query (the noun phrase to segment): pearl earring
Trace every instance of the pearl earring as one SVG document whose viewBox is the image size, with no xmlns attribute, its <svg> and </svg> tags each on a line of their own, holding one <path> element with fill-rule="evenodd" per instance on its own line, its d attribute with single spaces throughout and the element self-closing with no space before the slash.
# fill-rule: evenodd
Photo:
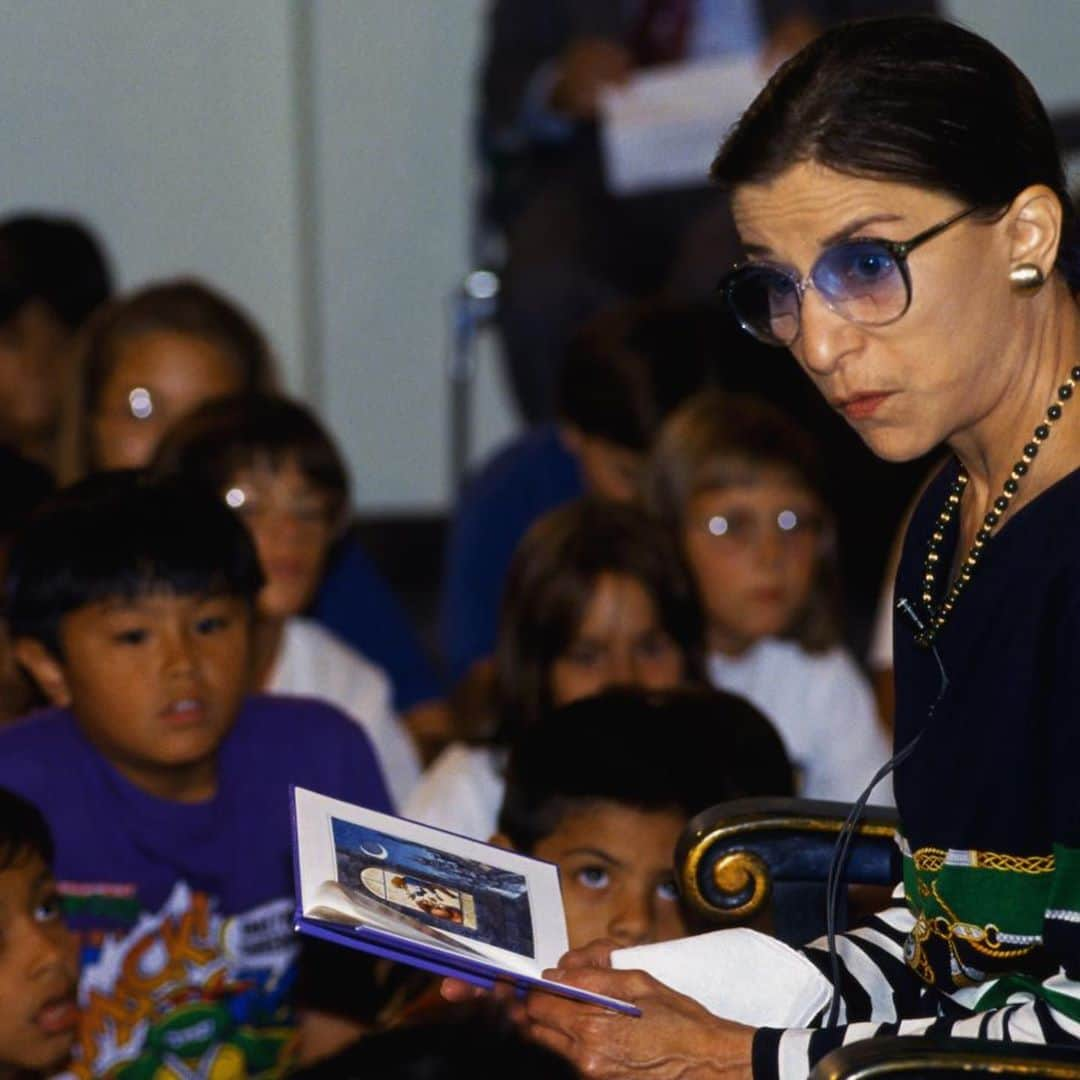
<svg viewBox="0 0 1080 1080">
<path fill-rule="evenodd" d="M 1030 263 L 1016 265 L 1009 273 L 1009 280 L 1016 292 L 1032 292 L 1038 289 L 1044 284 L 1046 279 L 1040 267 Z"/>
</svg>

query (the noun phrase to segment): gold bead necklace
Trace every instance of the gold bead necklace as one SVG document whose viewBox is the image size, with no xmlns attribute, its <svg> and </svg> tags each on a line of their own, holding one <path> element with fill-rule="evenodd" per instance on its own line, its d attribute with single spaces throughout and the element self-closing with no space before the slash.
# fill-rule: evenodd
<svg viewBox="0 0 1080 1080">
<path fill-rule="evenodd" d="M 1036 426 L 1031 440 L 1023 447 L 1022 456 L 1014 465 L 1000 495 L 994 500 L 992 510 L 987 513 L 956 578 L 939 604 L 934 604 L 933 595 L 941 558 L 940 547 L 944 540 L 944 531 L 956 514 L 968 481 L 966 470 L 962 467 L 949 489 L 944 507 L 938 515 L 928 544 L 922 583 L 921 600 L 929 616 L 925 630 L 915 637 L 918 644 L 927 647 L 933 644 L 971 578 L 1002 516 L 1019 489 L 1020 480 L 1028 471 L 1042 443 L 1048 438 L 1053 424 L 1061 417 L 1064 403 L 1069 401 L 1080 378 L 1080 365 L 1073 367 L 1067 380 L 1058 388 L 1054 402 L 1048 407 L 1045 419 Z"/>
</svg>

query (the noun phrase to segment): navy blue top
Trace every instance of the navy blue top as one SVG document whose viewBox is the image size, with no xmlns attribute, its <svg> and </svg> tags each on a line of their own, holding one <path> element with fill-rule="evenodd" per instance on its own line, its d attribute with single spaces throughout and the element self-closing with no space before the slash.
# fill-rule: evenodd
<svg viewBox="0 0 1080 1080">
<path fill-rule="evenodd" d="M 443 650 L 451 678 L 457 679 L 464 675 L 471 663 L 491 653 L 495 643 L 498 615 L 505 576 L 517 545 L 532 523 L 545 512 L 584 494 L 584 485 L 577 458 L 566 449 L 554 425 L 543 425 L 520 436 L 487 461 L 467 483 L 456 510 L 448 546 L 440 619 Z"/>
<path fill-rule="evenodd" d="M 1011 517 L 985 547 L 985 553 L 936 641 L 950 683 L 928 726 L 926 717 L 942 683 L 932 651 L 916 644 L 911 626 L 902 615 L 895 622 L 896 746 L 901 747 L 927 726 L 916 752 L 896 770 L 895 791 L 903 829 L 912 849 L 928 846 L 1018 853 L 1047 852 L 1054 842 L 1080 848 L 1080 801 L 1076 793 L 1080 751 L 1080 476 L 1080 469 L 1064 477 Z M 927 545 L 958 467 L 954 461 L 942 470 L 919 503 L 908 530 L 897 580 L 897 597 L 910 599 L 923 619 L 927 616 L 919 599 Z M 958 535 L 958 514 L 945 532 L 939 565 L 950 566 Z M 939 570 L 934 600 L 942 596 L 945 575 Z"/>
<path fill-rule="evenodd" d="M 409 618 L 398 599 L 361 546 L 351 538 L 347 538 L 333 554 L 311 608 L 308 613 L 363 655 L 384 669 L 392 682 L 395 707 L 400 711 L 443 696 L 443 687 L 424 651 Z"/>
</svg>

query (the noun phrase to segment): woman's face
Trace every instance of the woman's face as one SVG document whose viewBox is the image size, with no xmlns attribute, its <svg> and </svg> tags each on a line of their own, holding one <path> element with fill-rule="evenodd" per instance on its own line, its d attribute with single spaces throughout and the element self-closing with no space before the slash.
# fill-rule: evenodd
<svg viewBox="0 0 1080 1080">
<path fill-rule="evenodd" d="M 780 473 L 763 472 L 758 482 L 708 490 L 695 496 L 690 503 L 683 534 L 684 548 L 705 607 L 711 647 L 736 655 L 761 638 L 787 633 L 808 601 L 821 551 L 824 510 L 815 494 Z"/>
<path fill-rule="evenodd" d="M 207 401 L 241 391 L 244 387 L 238 367 L 222 348 L 207 340 L 171 331 L 149 331 L 119 342 L 113 366 L 101 389 L 96 412 L 91 419 L 91 447 L 95 468 L 104 469 L 141 467 L 149 463 L 165 433 L 175 422 Z"/>
<path fill-rule="evenodd" d="M 650 594 L 635 578 L 605 572 L 597 578 L 575 638 L 552 666 L 550 691 L 553 704 L 560 705 L 589 696 L 613 685 L 633 685 L 653 689 L 667 689 L 677 686 L 683 679 L 685 667 L 681 649 L 663 627 Z"/>
<path fill-rule="evenodd" d="M 907 312 L 889 326 L 867 327 L 849 322 L 828 308 L 814 288 L 807 288 L 802 303 L 800 333 L 790 349 L 829 403 L 843 415 L 875 453 L 889 460 L 911 460 L 986 417 L 1010 390 L 1011 365 L 1003 360 L 1016 329 L 1008 315 L 1012 302 L 1008 278 L 1008 235 L 1006 230 L 967 217 L 913 251 L 907 259 L 913 297 Z M 769 182 L 737 189 L 732 203 L 740 236 L 752 259 L 778 264 L 804 278 L 824 248 L 839 240 L 864 236 L 903 242 L 965 208 L 952 197 L 905 184 L 847 176 L 813 163 L 799 163 Z"/>
<path fill-rule="evenodd" d="M 256 602 L 259 614 L 270 619 L 284 619 L 300 614 L 308 605 L 318 585 L 329 548 L 335 534 L 328 494 L 310 482 L 294 460 L 287 459 L 275 468 L 268 463 L 241 470 L 234 476 L 223 494 L 227 503 L 237 511 L 252 534 L 266 580 Z"/>
</svg>

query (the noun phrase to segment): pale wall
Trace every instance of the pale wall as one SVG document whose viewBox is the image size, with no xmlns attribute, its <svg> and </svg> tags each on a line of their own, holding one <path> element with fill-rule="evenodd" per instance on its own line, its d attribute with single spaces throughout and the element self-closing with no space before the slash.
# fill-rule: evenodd
<svg viewBox="0 0 1080 1080">
<path fill-rule="evenodd" d="M 237 294 L 266 324 L 285 363 L 289 384 L 319 402 L 348 453 L 363 508 L 422 508 L 447 502 L 446 297 L 466 267 L 470 193 L 469 110 L 485 0 L 24 0 L 0 0 L 0 146 L 0 212 L 31 206 L 75 209 L 103 229 L 126 287 L 158 275 L 196 270 Z M 950 11 L 1003 46 L 1027 70 L 1051 105 L 1080 100 L 1080 0 L 948 0 Z M 514 427 L 489 342 L 480 356 L 475 446 L 480 452 Z"/>
</svg>

